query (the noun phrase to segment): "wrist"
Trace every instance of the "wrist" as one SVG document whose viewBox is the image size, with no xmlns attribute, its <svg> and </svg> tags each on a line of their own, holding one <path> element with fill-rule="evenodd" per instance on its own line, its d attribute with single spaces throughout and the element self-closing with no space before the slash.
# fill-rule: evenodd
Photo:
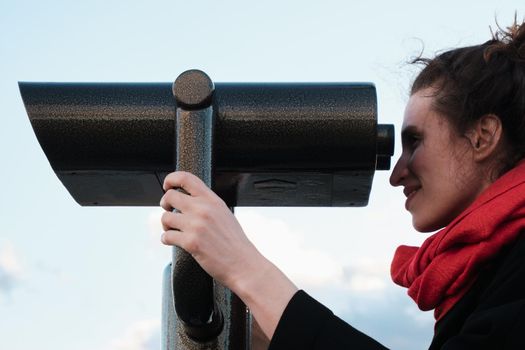
<svg viewBox="0 0 525 350">
<path fill-rule="evenodd" d="M 243 275 L 232 284 L 231 289 L 246 305 L 250 310 L 266 336 L 271 339 L 283 312 L 291 299 L 298 289 L 289 278 L 270 261 L 257 251 L 257 255 L 252 255 L 246 264 L 243 269 Z"/>
<path fill-rule="evenodd" d="M 272 277 L 275 273 L 276 266 L 259 252 L 257 251 L 249 257 L 250 258 L 245 260 L 241 275 L 236 278 L 231 287 L 232 291 L 236 294 L 248 305 L 248 301 L 254 298 L 265 284 L 271 282 Z"/>
</svg>

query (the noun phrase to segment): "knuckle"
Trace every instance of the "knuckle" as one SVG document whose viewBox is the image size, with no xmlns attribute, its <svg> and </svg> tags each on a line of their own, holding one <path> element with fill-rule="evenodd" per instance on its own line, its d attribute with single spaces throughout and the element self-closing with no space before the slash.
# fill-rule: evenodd
<svg viewBox="0 0 525 350">
<path fill-rule="evenodd" d="M 194 236 L 193 236 L 186 241 L 184 249 L 190 253 L 193 254 L 199 253 L 200 249 L 200 245 L 198 239 Z"/>
<path fill-rule="evenodd" d="M 163 183 L 163 187 L 165 190 L 169 189 L 174 181 L 175 173 L 173 172 L 171 173 L 169 173 L 164 179 Z"/>
<path fill-rule="evenodd" d="M 177 171 L 173 173 L 175 178 L 177 178 L 179 182 L 182 181 L 186 180 L 187 176 L 188 173 L 184 171 Z"/>
<path fill-rule="evenodd" d="M 203 221 L 207 222 L 211 221 L 212 215 L 210 208 L 206 206 L 201 206 L 203 207 L 199 208 L 200 216 Z"/>
<path fill-rule="evenodd" d="M 169 189 L 166 193 L 165 195 L 166 199 L 166 204 L 168 204 L 173 208 L 178 199 L 178 192 L 174 189 Z"/>
<path fill-rule="evenodd" d="M 165 200 L 166 203 L 171 204 L 171 203 L 173 199 L 173 195 L 174 191 L 173 189 L 168 189 L 170 190 L 167 190 L 164 196 Z"/>
<path fill-rule="evenodd" d="M 217 196 L 215 196 L 215 198 L 214 202 L 217 206 L 222 207 L 227 207 L 226 203 L 225 202 L 221 197 Z"/>
<path fill-rule="evenodd" d="M 171 215 L 169 214 L 173 214 L 167 211 L 163 213 L 161 217 L 161 223 L 162 223 L 166 225 L 170 223 L 170 221 Z"/>
<path fill-rule="evenodd" d="M 202 203 L 193 210 L 195 210 L 195 214 L 203 224 L 207 222 L 213 221 L 212 220 L 213 215 L 212 213 L 213 209 L 211 205 L 203 204 Z"/>
<path fill-rule="evenodd" d="M 187 181 L 189 173 L 184 171 L 176 171 L 167 175 L 164 180 L 163 186 L 164 190 L 168 191 L 170 189 L 174 187 L 178 187 L 183 183 Z"/>
<path fill-rule="evenodd" d="M 181 186 L 185 184 L 191 179 L 192 175 L 191 173 L 184 171 L 178 171 L 177 173 L 179 182 Z"/>
<path fill-rule="evenodd" d="M 173 236 L 169 231 L 165 231 L 161 237 L 162 244 L 163 243 L 167 245 L 176 245 L 176 243 Z"/>
</svg>

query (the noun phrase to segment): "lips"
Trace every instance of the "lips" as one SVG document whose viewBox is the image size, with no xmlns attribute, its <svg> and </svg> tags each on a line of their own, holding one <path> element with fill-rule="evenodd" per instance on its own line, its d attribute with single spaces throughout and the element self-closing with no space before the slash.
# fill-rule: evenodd
<svg viewBox="0 0 525 350">
<path fill-rule="evenodd" d="M 403 191 L 407 199 L 405 203 L 405 207 L 408 211 L 409 207 L 409 204 L 418 191 L 421 187 L 419 186 L 406 186 Z"/>
<path fill-rule="evenodd" d="M 408 197 L 415 192 L 421 188 L 420 186 L 406 186 L 403 191 L 403 192 L 407 198 Z"/>
</svg>

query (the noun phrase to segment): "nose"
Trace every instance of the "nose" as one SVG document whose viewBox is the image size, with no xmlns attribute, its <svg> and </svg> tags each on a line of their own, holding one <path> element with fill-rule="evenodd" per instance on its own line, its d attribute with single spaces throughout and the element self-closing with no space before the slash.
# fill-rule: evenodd
<svg viewBox="0 0 525 350">
<path fill-rule="evenodd" d="M 403 180 L 406 179 L 409 174 L 409 170 L 405 158 L 402 154 L 399 159 L 397 161 L 394 167 L 389 180 L 390 184 L 395 187 L 398 186 L 402 185 Z"/>
</svg>

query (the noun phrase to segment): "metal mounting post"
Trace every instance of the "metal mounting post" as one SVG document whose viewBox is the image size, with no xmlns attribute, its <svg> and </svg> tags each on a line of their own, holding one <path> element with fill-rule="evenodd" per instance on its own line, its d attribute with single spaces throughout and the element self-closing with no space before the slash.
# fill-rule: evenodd
<svg viewBox="0 0 525 350">
<path fill-rule="evenodd" d="M 167 349 L 237 349 L 247 343 L 245 336 L 237 334 L 246 330 L 246 309 L 240 300 L 222 286 L 214 286 L 214 281 L 188 253 L 178 247 L 174 247 L 171 274 L 172 299 L 177 318 L 169 315 L 170 310 L 165 310 L 169 305 L 163 307 L 168 316 L 162 317 L 172 323 L 175 318 L 175 327 L 166 327 L 165 342 L 174 346 Z M 176 169 L 190 172 L 201 178 L 205 184 L 211 187 L 212 181 L 214 115 L 212 105 L 214 86 L 212 81 L 203 71 L 191 70 L 183 73 L 177 78 L 173 86 L 173 94 L 177 102 L 176 121 Z M 228 325 L 227 330 L 234 330 L 236 334 L 235 339 L 231 339 L 231 334 L 226 334 L 219 338 L 224 329 L 223 311 L 226 315 Z M 242 315 L 240 320 L 241 324 L 232 326 L 233 314 Z M 240 340 L 241 344 L 232 347 L 231 343 Z M 220 299 L 225 305 L 218 305 Z M 231 307 L 238 308 L 232 312 Z"/>
</svg>

